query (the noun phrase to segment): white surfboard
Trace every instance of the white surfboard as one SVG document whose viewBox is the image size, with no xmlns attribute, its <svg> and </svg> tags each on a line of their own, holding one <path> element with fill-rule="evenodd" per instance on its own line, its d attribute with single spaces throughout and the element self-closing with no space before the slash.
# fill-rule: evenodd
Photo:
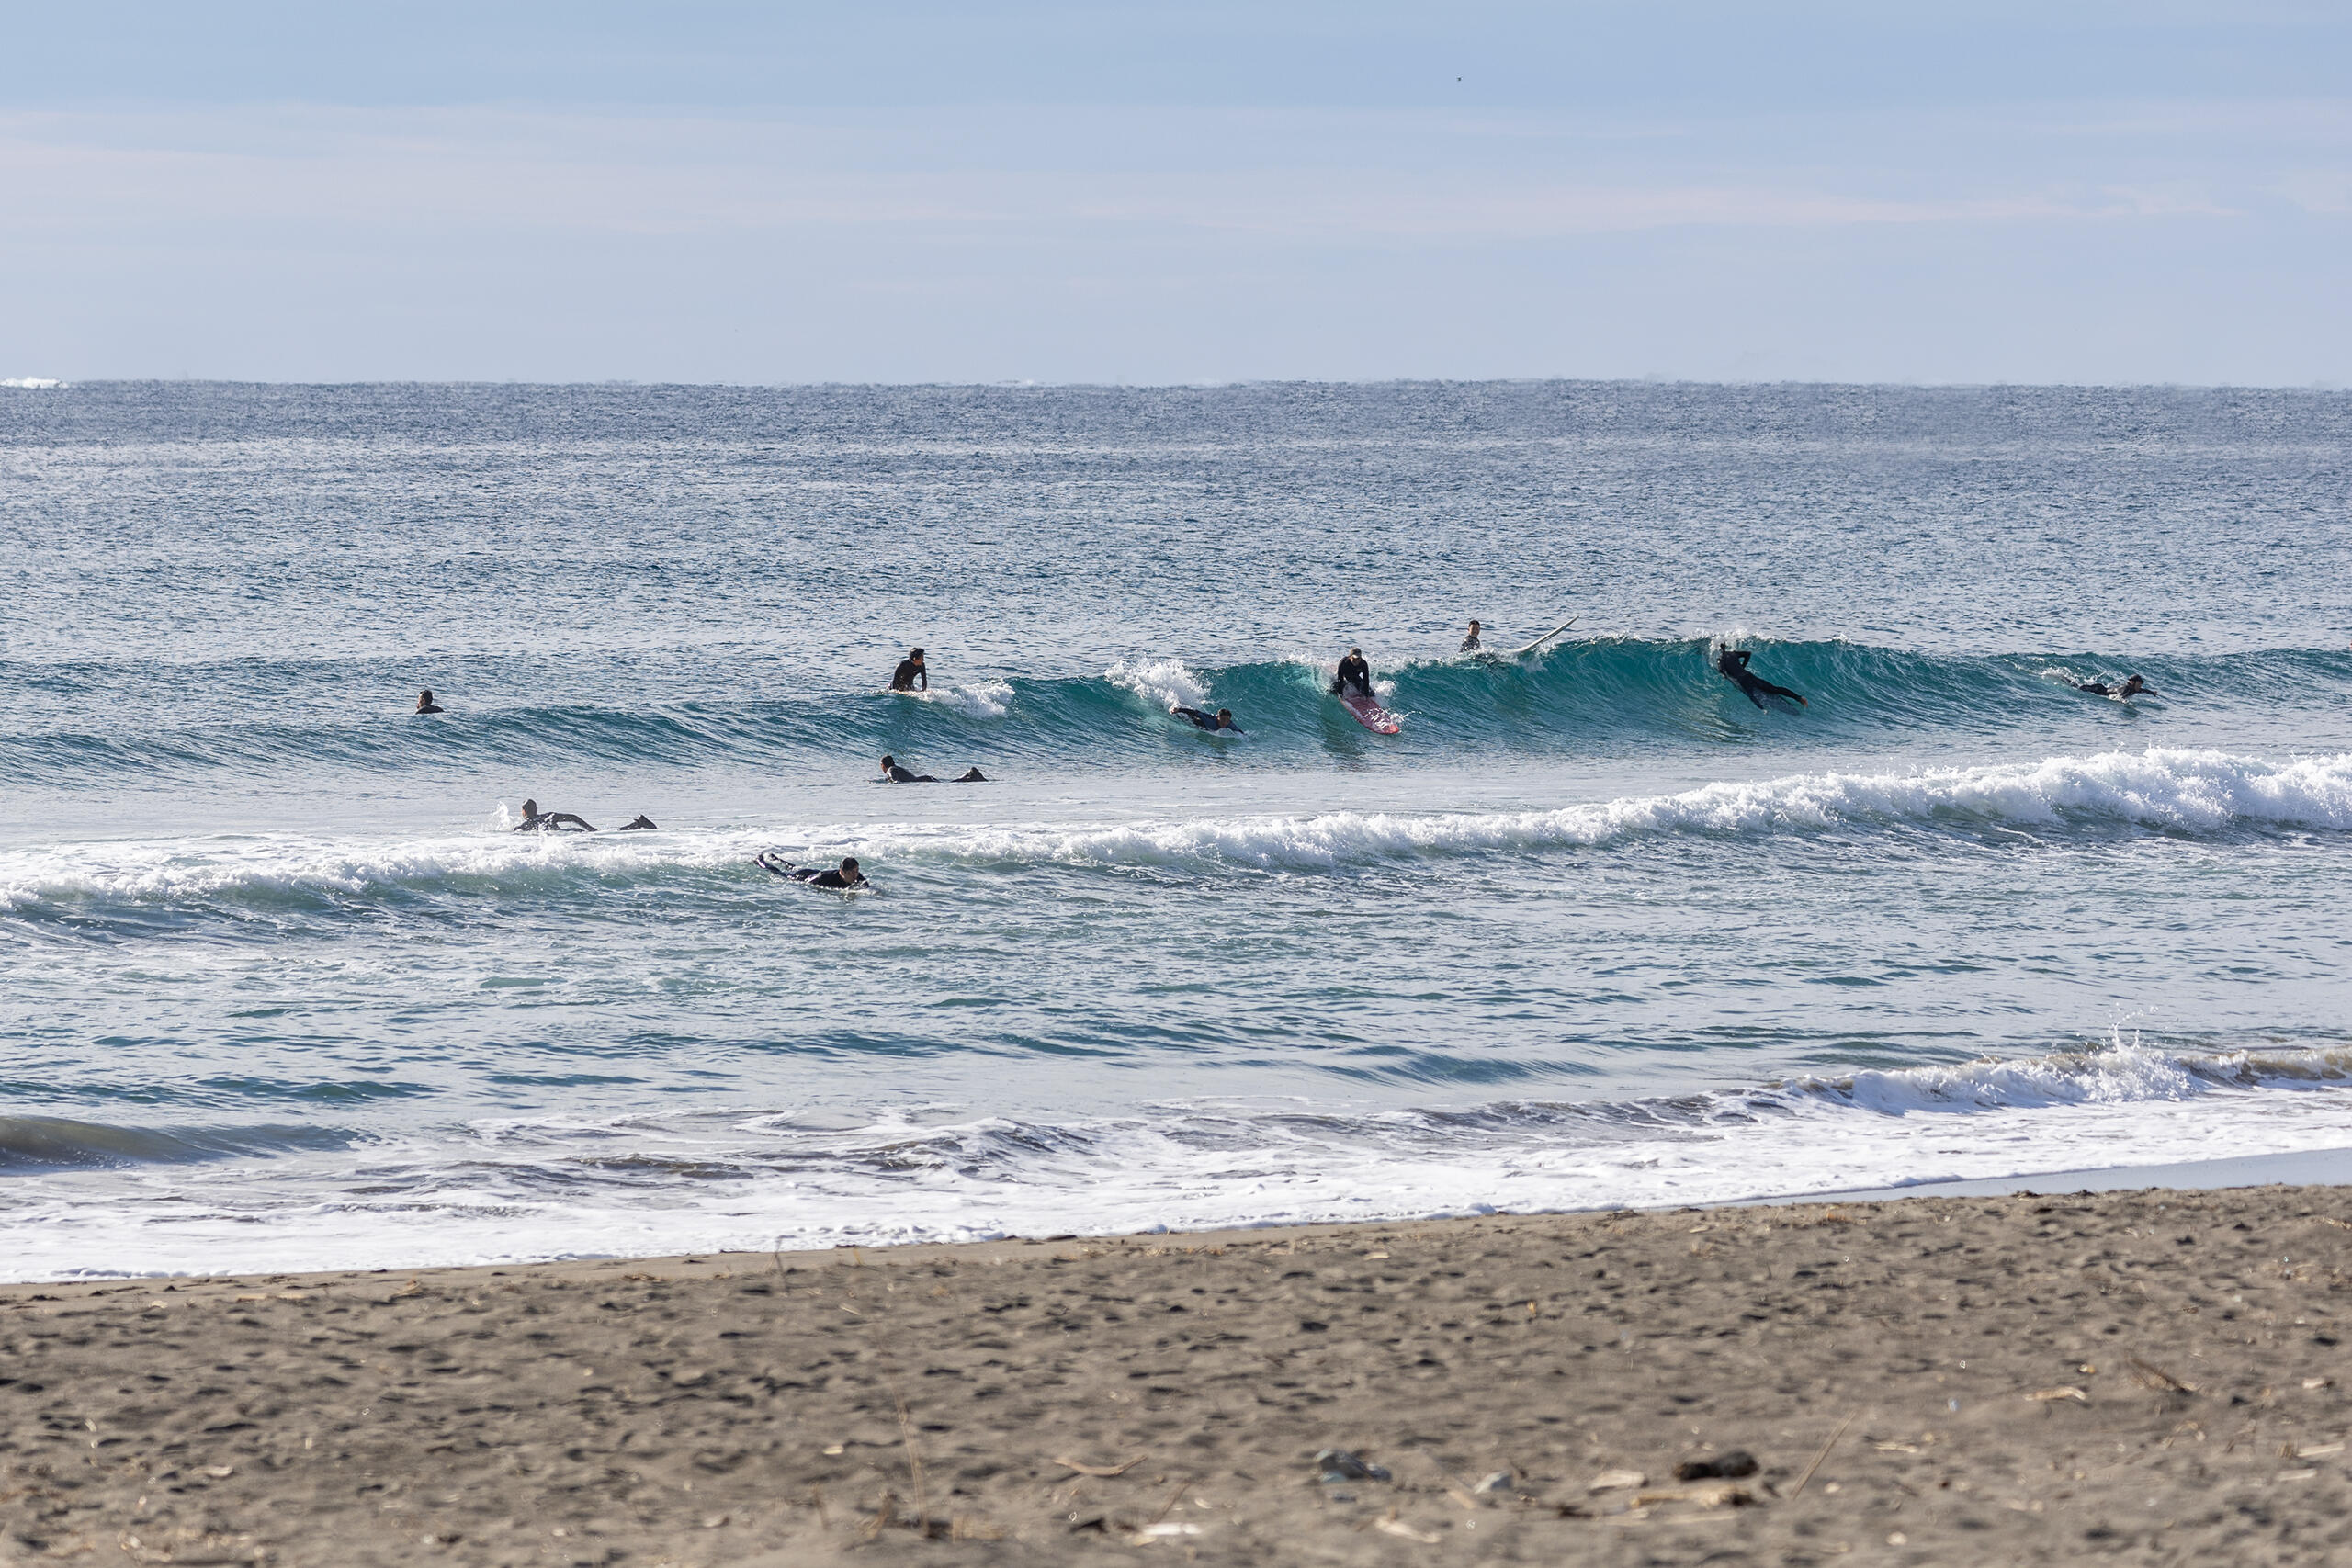
<svg viewBox="0 0 2352 1568">
<path fill-rule="evenodd" d="M 1573 617 L 1533 641 L 1522 647 L 1510 651 L 1505 657 L 1516 659 L 1526 657 L 1537 651 L 1575 625 L 1579 617 Z"/>
</svg>

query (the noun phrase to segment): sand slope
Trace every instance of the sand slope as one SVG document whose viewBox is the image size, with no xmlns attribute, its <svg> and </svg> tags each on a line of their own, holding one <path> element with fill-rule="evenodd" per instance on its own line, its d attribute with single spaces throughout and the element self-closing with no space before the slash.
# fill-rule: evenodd
<svg viewBox="0 0 2352 1568">
<path fill-rule="evenodd" d="M 1541 1217 L 986 1247 L 0 1292 L 0 1560 L 282 1563 L 1316 1562 L 2318 1562 L 2352 1558 L 2343 1311 L 2352 1192 L 2278 1189 Z M 1675 1465 L 1736 1448 L 1756 1456 L 1758 1474 L 1677 1486 Z M 1350 1449 L 1394 1478 L 1320 1481 L 1314 1453 Z M 1608 1471 L 1641 1473 L 1643 1483 L 1591 1490 Z"/>
</svg>

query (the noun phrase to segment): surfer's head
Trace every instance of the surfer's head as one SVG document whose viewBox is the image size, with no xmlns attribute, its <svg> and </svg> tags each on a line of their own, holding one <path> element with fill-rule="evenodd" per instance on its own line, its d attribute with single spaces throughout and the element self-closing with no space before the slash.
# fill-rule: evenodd
<svg viewBox="0 0 2352 1568">
<path fill-rule="evenodd" d="M 1481 622 L 1476 618 L 1472 618 L 1468 624 L 1468 632 L 1475 634 L 1481 630 Z"/>
<path fill-rule="evenodd" d="M 1219 708 L 1216 716 L 1221 724 L 1230 728 L 1233 722 L 1231 711 L 1227 708 Z"/>
<path fill-rule="evenodd" d="M 840 863 L 840 870 L 843 875 L 853 877 L 860 874 L 859 862 L 854 857 L 844 857 Z"/>
<path fill-rule="evenodd" d="M 887 772 L 895 766 L 895 757 L 886 754 L 880 760 L 879 767 L 882 771 Z"/>
<path fill-rule="evenodd" d="M 539 815 L 537 805 L 535 799 L 527 799 L 523 803 L 522 809 L 523 816 L 526 820 Z"/>
<path fill-rule="evenodd" d="M 916 647 L 910 649 L 909 659 L 913 662 L 919 664 L 922 663 L 925 656 L 925 650 L 920 647 Z"/>
<path fill-rule="evenodd" d="M 2134 674 L 2127 679 L 2120 694 L 2127 696 L 2135 694 L 2147 689 L 2146 684 L 2141 676 Z"/>
<path fill-rule="evenodd" d="M 1349 650 L 1347 657 L 1351 659 L 1361 659 L 1363 655 L 1360 647 L 1351 647 Z"/>
</svg>

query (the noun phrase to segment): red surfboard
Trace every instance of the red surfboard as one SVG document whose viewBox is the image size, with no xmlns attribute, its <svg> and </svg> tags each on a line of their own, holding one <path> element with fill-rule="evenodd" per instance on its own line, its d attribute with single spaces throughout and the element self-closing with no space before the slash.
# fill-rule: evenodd
<svg viewBox="0 0 2352 1568">
<path fill-rule="evenodd" d="M 1377 733 L 1392 735 L 1401 732 L 1401 721 L 1368 696 L 1351 695 L 1340 696 L 1340 704 L 1366 728 Z"/>
</svg>

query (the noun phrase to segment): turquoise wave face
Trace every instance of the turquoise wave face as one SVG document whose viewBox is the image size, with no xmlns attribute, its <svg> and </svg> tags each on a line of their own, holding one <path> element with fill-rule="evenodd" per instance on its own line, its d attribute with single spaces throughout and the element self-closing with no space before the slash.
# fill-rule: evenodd
<svg viewBox="0 0 2352 1568">
<path fill-rule="evenodd" d="M 1745 640 L 1755 673 L 1807 699 L 1759 708 L 1715 670 L 1716 641 L 1575 637 L 1525 660 L 1471 656 L 1374 666 L 1384 702 L 1407 720 L 1403 735 L 1375 746 L 1326 693 L 1329 667 L 1286 660 L 1217 666 L 1145 659 L 1102 676 L 946 678 L 924 695 L 858 691 L 809 695 L 710 697 L 632 707 L 499 702 L 422 718 L 390 708 L 351 712 L 355 678 L 379 692 L 401 690 L 395 671 L 281 665 L 214 673 L 222 703 L 258 711 L 232 721 L 177 712 L 99 734 L 75 728 L 71 692 L 120 682 L 120 670 L 81 668 L 72 682 L 42 671 L 53 704 L 27 699 L 37 677 L 19 666 L 0 665 L 0 701 L 14 694 L 27 727 L 0 739 L 0 770 L 45 783 L 198 780 L 220 772 L 310 775 L 316 770 L 547 768 L 605 762 L 671 768 L 786 767 L 845 778 L 872 773 L 882 753 L 1066 772 L 1144 764 L 1175 768 L 1212 749 L 1230 765 L 1296 768 L 1337 750 L 1412 764 L 1475 765 L 1482 757 L 1637 754 L 1665 747 L 1819 753 L 1873 741 L 1999 739 L 2048 747 L 2180 735 L 2183 725 L 2262 730 L 2331 716 L 2352 689 L 2352 652 L 2301 649 L 2137 658 L 2060 650 L 1955 657 L 1838 641 Z M 1233 710 L 1242 735 L 1210 734 L 1168 714 L 1174 704 Z M 2122 704 L 2077 690 L 2079 682 L 2120 683 L 2136 672 L 2152 694 Z"/>
</svg>

